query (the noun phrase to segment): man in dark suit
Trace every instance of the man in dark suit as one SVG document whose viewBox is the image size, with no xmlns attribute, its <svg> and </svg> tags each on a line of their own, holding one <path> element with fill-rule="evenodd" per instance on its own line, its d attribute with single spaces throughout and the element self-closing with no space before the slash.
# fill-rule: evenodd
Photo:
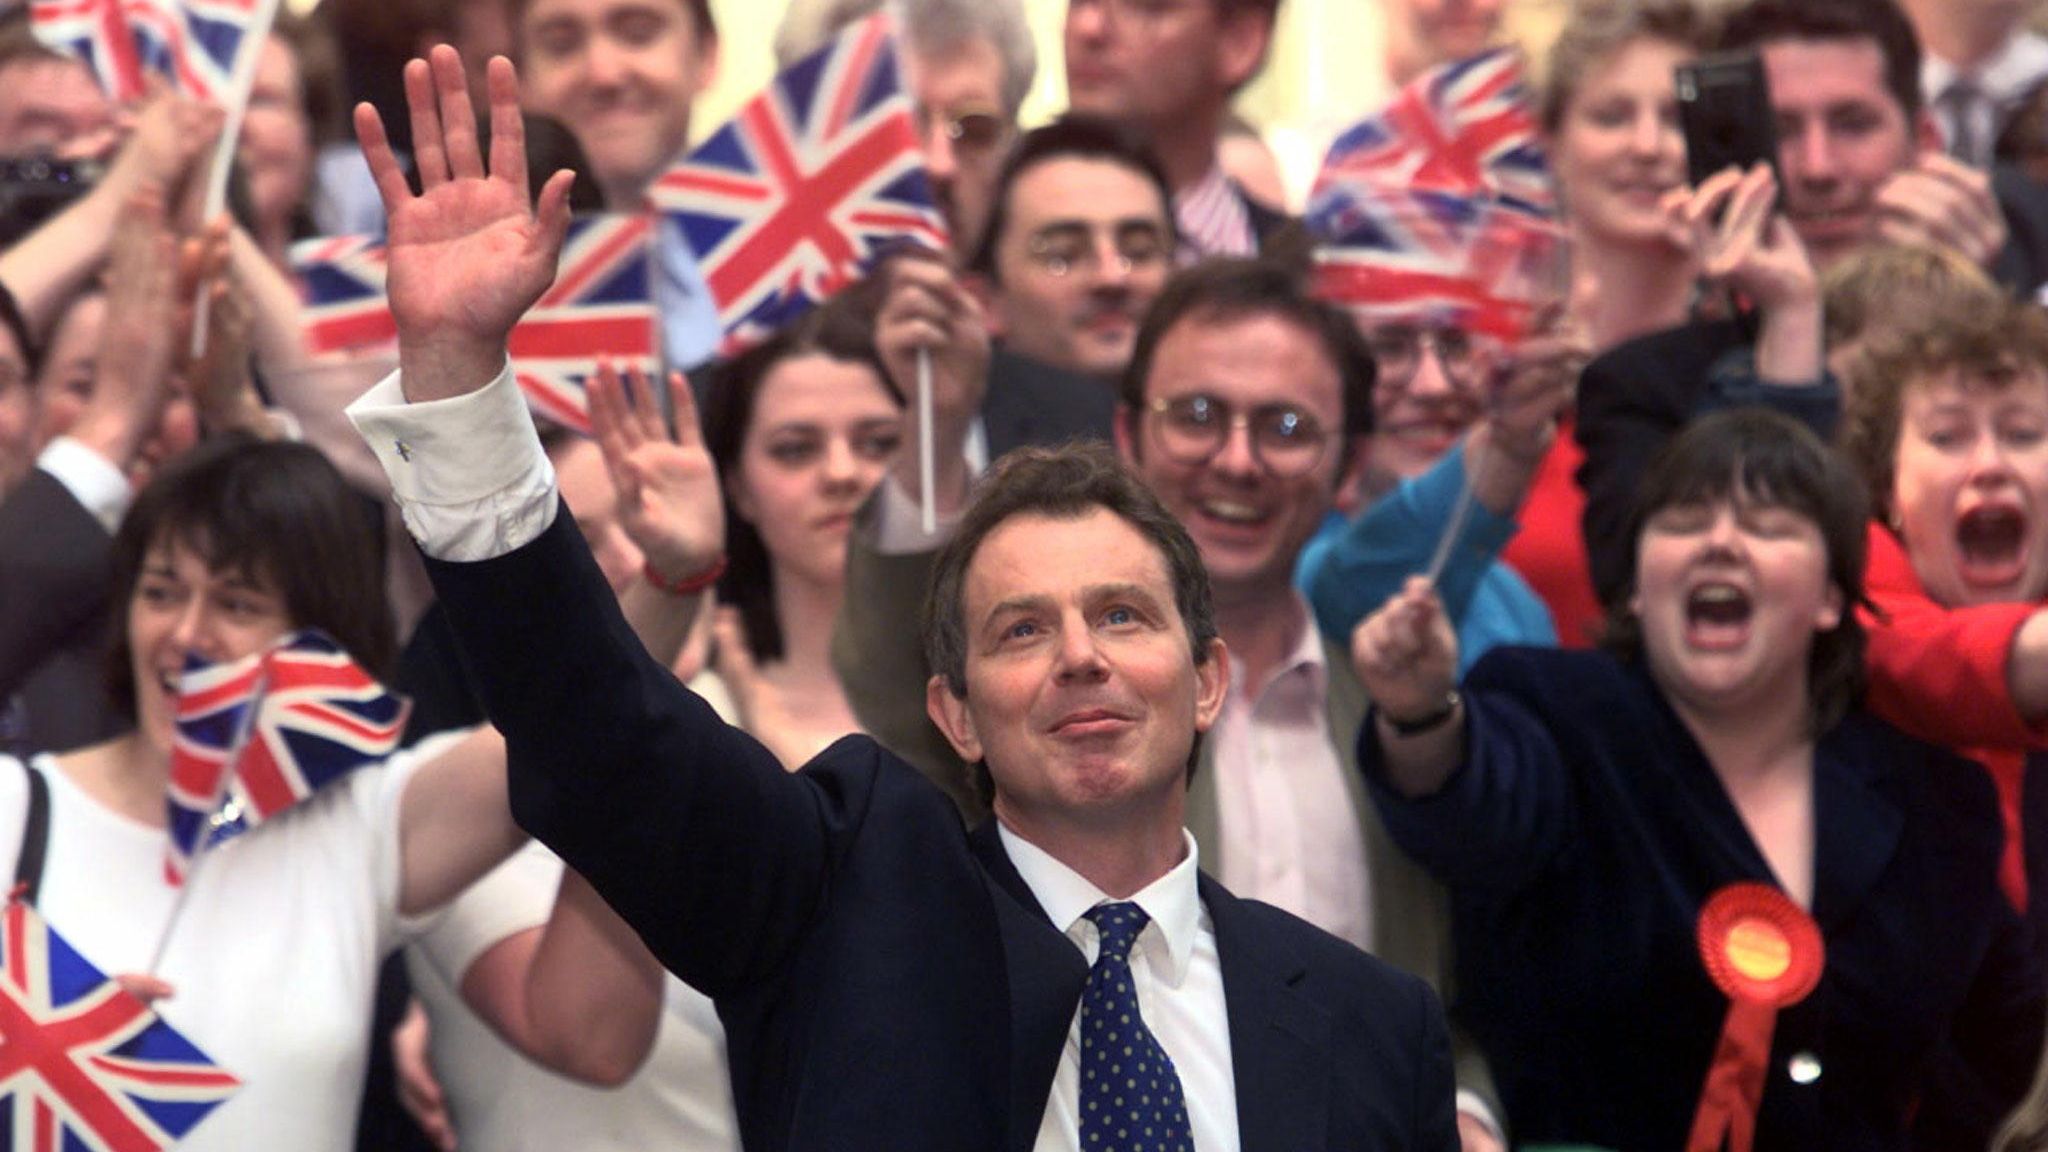
<svg viewBox="0 0 2048 1152">
<path fill-rule="evenodd" d="M 987 760 L 997 783 L 997 821 L 968 836 L 939 791 L 866 738 L 846 739 L 792 775 L 639 649 L 560 502 L 504 362 L 505 334 L 550 281 L 567 221 L 565 173 L 528 207 L 511 66 L 492 61 L 493 163 L 487 176 L 457 56 L 440 48 L 406 75 L 424 192 L 412 195 L 370 110 L 356 120 L 390 216 L 390 298 L 400 334 L 400 370 L 351 411 L 386 467 L 510 753 L 512 804 L 521 821 L 590 878 L 677 974 L 715 998 L 726 1026 L 744 1142 L 757 1149 L 1181 1148 L 1454 1148 L 1449 1050 L 1440 1011 L 1426 988 L 1280 912 L 1237 899 L 1197 873 L 1182 821 L 1185 766 L 1220 708 L 1230 658 L 1215 635 L 1202 566 L 1184 530 L 1100 449 L 1030 457 L 992 481 L 941 569 L 954 591 L 935 597 L 935 666 L 960 673 L 932 686 L 933 709 L 962 754 Z M 685 532 L 649 552 L 653 568 L 680 584 L 716 565 L 715 502 Z"/>
<path fill-rule="evenodd" d="M 1071 115 L 1022 135 L 997 175 L 992 211 L 982 241 L 969 256 L 965 284 L 981 301 L 993 344 L 981 414 L 988 460 L 1024 444 L 1053 444 L 1080 437 L 1109 440 L 1118 381 L 1130 359 L 1140 321 L 1168 277 L 1176 236 L 1166 179 L 1151 151 L 1119 124 L 1101 118 Z"/>
</svg>

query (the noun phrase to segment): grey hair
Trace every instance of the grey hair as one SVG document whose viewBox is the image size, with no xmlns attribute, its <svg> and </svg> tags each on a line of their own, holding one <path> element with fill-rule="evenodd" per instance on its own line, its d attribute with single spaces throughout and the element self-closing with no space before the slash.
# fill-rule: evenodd
<svg viewBox="0 0 2048 1152">
<path fill-rule="evenodd" d="M 847 25 L 891 3 L 912 49 L 927 58 L 946 58 L 974 41 L 986 41 L 996 52 L 1004 68 L 1000 91 L 1004 114 L 1014 122 L 1035 79 L 1037 67 L 1036 47 L 1021 0 L 791 0 L 774 38 L 774 51 L 779 67 L 786 67 L 816 50 Z"/>
</svg>

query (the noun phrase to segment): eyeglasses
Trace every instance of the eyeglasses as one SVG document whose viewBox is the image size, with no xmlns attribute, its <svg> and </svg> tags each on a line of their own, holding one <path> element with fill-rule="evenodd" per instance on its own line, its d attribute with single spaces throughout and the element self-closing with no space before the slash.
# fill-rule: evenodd
<svg viewBox="0 0 2048 1152">
<path fill-rule="evenodd" d="M 1365 339 L 1376 363 L 1378 386 L 1404 388 L 1411 383 L 1419 370 L 1424 349 L 1434 352 L 1446 377 L 1457 387 L 1469 389 L 1480 384 L 1485 367 L 1484 359 L 1476 342 L 1464 331 L 1453 327 L 1397 325 L 1386 325 L 1372 328 Z"/>
<path fill-rule="evenodd" d="M 1185 466 L 1206 463 L 1223 447 L 1233 429 L 1246 428 L 1253 455 L 1267 471 L 1278 477 L 1302 476 L 1317 465 L 1331 438 L 1316 417 L 1295 405 L 1280 403 L 1261 405 L 1246 412 L 1235 412 L 1227 402 L 1208 396 L 1199 394 L 1152 399 L 1147 406 L 1155 418 L 1152 422 L 1154 444 L 1170 459 Z"/>
<path fill-rule="evenodd" d="M 1001 146 L 1011 134 L 1010 122 L 993 109 L 971 107 L 955 110 L 920 108 L 918 118 L 921 133 L 929 140 L 932 133 L 941 133 L 958 152 L 976 154 L 989 152 Z"/>
<path fill-rule="evenodd" d="M 1093 275 L 1103 271 L 1103 231 L 1078 223 L 1064 223 L 1052 226 L 1031 237 L 1026 246 L 1027 259 L 1051 276 L 1061 279 L 1075 272 Z M 1117 272 L 1126 275 L 1163 266 L 1172 257 L 1165 229 L 1151 223 L 1125 223 L 1116 226 L 1107 238 L 1114 249 L 1112 265 Z"/>
</svg>

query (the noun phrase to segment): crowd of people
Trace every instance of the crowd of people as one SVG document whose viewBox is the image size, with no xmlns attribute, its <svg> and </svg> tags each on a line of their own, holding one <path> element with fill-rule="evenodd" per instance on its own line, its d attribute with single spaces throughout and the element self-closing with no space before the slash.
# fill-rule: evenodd
<svg viewBox="0 0 2048 1152">
<path fill-rule="evenodd" d="M 1721 1148 L 1787 1148 L 2048 1151 L 2048 184 L 2048 45 L 2020 0 L 1576 0 L 1531 76 L 1530 117 L 1555 186 L 1569 275 L 1512 341 L 1433 298 L 1363 312 L 1317 293 L 1317 239 L 1231 103 L 1265 65 L 1281 0 L 1067 0 L 1062 39 L 1068 111 L 1035 128 L 1018 121 L 1039 66 L 1021 0 L 896 0 L 897 52 L 949 251 L 904 251 L 751 348 L 723 348 L 717 306 L 680 227 L 657 222 L 648 251 L 661 372 L 605 366 L 587 382 L 588 435 L 531 415 L 507 361 L 510 330 L 552 281 L 573 214 L 635 211 L 704 128 L 690 114 L 721 58 L 709 0 L 494 0 L 425 4 L 370 53 L 340 4 L 280 18 L 260 52 L 226 215 L 198 218 L 222 111 L 165 91 L 123 107 L 14 11 L 1 18 L 0 326 L 0 866 L 16 860 L 16 896 L 242 1083 L 181 1147 L 715 1149 Z M 182 879 L 164 870 L 182 675 L 268 649 L 317 628 L 412 702 L 402 749 L 204 854 Z M 381 232 L 395 347 L 341 358 L 308 350 L 294 240 Z M 1714 52 L 1754 53 L 1768 82 L 1777 155 L 1690 181 L 1674 71 Z M 1498 0 L 1389 0 L 1388 74 L 1402 80 L 1500 44 Z M 878 0 L 791 0 L 774 48 L 793 62 L 880 6 Z M 1783 929 L 1783 990 L 1713 934 L 1730 907 Z M 410 61 L 387 77 L 348 76 L 397 38 Z"/>
</svg>

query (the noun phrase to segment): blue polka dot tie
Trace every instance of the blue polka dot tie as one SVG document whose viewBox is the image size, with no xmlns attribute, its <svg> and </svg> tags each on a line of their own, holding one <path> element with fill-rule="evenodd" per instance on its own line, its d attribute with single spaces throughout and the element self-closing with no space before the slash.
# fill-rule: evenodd
<svg viewBox="0 0 2048 1152">
<path fill-rule="evenodd" d="M 1083 990 L 1081 1017 L 1080 1143 L 1082 1152 L 1189 1152 L 1193 1146 L 1181 1082 L 1171 1061 L 1142 1020 L 1129 966 L 1129 952 L 1150 918 L 1136 904 L 1125 902 L 1100 905 L 1085 914 L 1100 930 L 1101 947 Z"/>
</svg>

